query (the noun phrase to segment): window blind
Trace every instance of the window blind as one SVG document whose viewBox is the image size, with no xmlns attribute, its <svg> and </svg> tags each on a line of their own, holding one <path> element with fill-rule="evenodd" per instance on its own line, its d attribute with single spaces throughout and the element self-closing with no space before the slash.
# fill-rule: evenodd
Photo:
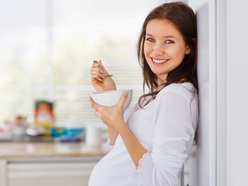
<svg viewBox="0 0 248 186">
<path fill-rule="evenodd" d="M 0 22 L 4 21 L 0 30 L 0 109 L 0 123 L 17 115 L 22 115 L 26 116 L 32 120 L 35 100 L 44 99 L 54 102 L 56 125 L 61 126 L 70 124 L 77 125 L 84 125 L 93 123 L 98 124 L 102 123 L 94 115 L 89 103 L 89 96 L 94 90 L 90 84 L 90 76 L 89 72 L 93 60 L 97 60 L 101 59 L 107 70 L 112 74 L 118 89 L 133 89 L 133 101 L 126 113 L 127 114 L 137 101 L 142 94 L 142 79 L 141 68 L 139 67 L 136 55 L 136 47 L 137 41 L 143 21 L 148 12 L 154 7 L 164 2 L 163 1 L 145 0 L 131 1 L 133 0 L 120 1 L 108 0 L 104 1 L 98 0 L 93 1 L 79 0 L 11 0 L 7 1 L 1 1 L 0 12 Z"/>
</svg>

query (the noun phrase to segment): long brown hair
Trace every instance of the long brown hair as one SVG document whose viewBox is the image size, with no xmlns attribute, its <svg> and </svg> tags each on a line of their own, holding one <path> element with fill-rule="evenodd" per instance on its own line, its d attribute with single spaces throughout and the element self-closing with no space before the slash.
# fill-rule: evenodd
<svg viewBox="0 0 248 186">
<path fill-rule="evenodd" d="M 146 32 L 146 28 L 149 21 L 153 19 L 166 19 L 173 23 L 177 28 L 182 35 L 186 44 L 190 48 L 191 52 L 185 56 L 181 64 L 175 69 L 168 73 L 166 81 L 162 86 L 166 86 L 172 83 L 178 83 L 187 81 L 192 83 L 197 90 L 198 87 L 197 82 L 196 65 L 197 67 L 196 52 L 196 41 L 197 37 L 196 22 L 196 17 L 193 11 L 189 6 L 184 3 L 180 2 L 174 2 L 170 3 L 165 3 L 157 7 L 150 12 L 146 18 L 143 24 L 137 47 L 137 52 L 139 63 L 142 68 L 144 81 L 143 82 L 143 90 L 145 93 L 145 84 L 150 90 L 150 92 L 141 96 L 139 100 L 139 104 L 141 105 L 141 100 L 147 96 L 152 96 L 153 100 L 159 92 L 158 87 L 158 80 L 156 74 L 153 73 L 148 64 L 145 57 L 144 52 L 144 45 Z"/>
</svg>

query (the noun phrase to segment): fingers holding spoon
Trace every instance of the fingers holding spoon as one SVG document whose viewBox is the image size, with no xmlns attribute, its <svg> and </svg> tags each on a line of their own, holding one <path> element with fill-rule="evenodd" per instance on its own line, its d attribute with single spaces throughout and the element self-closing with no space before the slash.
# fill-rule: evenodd
<svg viewBox="0 0 248 186">
<path fill-rule="evenodd" d="M 112 77 L 114 75 L 106 74 L 102 68 L 101 67 L 98 61 L 94 60 L 93 63 L 98 64 L 98 68 L 102 71 L 103 74 L 101 75 L 104 77 Z"/>
</svg>

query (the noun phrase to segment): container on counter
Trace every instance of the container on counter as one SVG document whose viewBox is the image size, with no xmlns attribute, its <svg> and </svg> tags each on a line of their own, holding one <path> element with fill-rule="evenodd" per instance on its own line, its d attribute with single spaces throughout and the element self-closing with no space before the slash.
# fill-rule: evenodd
<svg viewBox="0 0 248 186">
<path fill-rule="evenodd" d="M 53 102 L 46 101 L 42 100 L 37 100 L 39 101 L 35 101 L 35 111 L 34 113 L 35 125 L 43 127 L 47 127 L 55 125 L 54 124 L 54 119 Z"/>
</svg>

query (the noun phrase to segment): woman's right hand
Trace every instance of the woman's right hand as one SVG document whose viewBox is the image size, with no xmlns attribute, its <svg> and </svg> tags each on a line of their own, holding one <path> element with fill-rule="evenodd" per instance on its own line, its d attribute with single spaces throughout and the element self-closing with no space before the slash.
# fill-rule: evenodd
<svg viewBox="0 0 248 186">
<path fill-rule="evenodd" d="M 101 60 L 100 59 L 99 63 L 100 64 L 94 63 L 92 64 L 90 72 L 91 76 L 91 84 L 96 90 L 97 91 L 103 91 L 112 90 L 116 90 L 116 86 L 115 83 L 111 77 L 103 77 L 102 74 L 101 70 L 98 67 L 99 64 L 106 74 L 108 74 L 108 73 L 102 64 Z"/>
</svg>

